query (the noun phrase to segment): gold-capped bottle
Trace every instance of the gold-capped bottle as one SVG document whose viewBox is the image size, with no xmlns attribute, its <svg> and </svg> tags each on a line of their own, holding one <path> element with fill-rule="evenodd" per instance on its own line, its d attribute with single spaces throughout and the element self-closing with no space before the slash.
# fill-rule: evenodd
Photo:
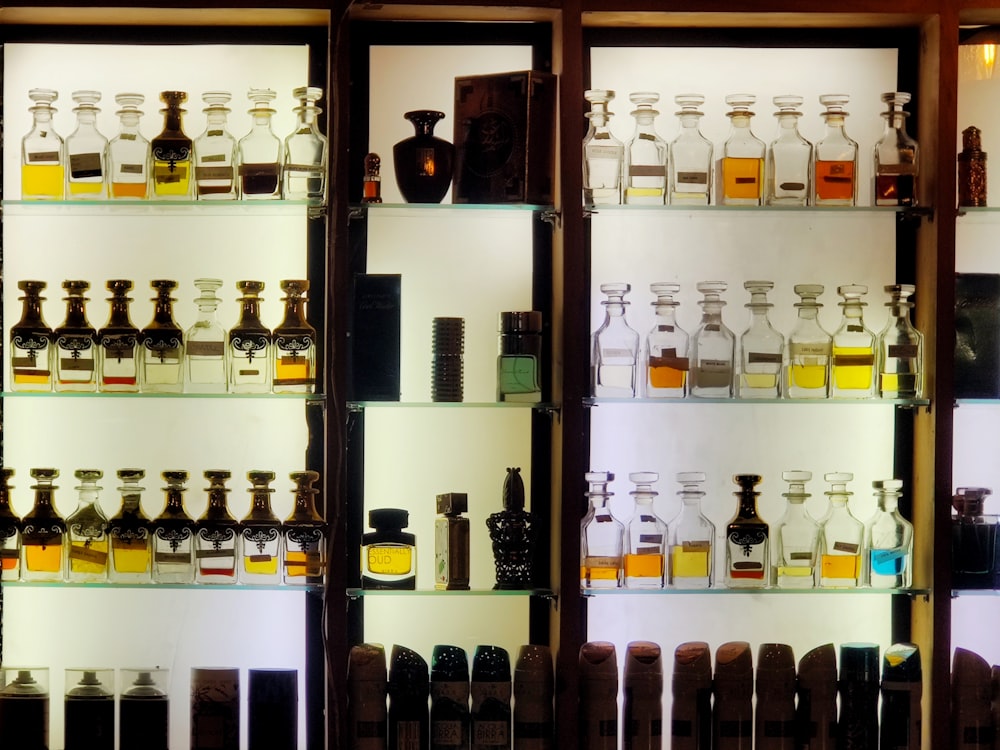
<svg viewBox="0 0 1000 750">
<path fill-rule="evenodd" d="M 64 577 L 63 550 L 67 529 L 65 521 L 57 511 L 54 501 L 54 490 L 58 488 L 52 483 L 59 475 L 59 470 L 52 468 L 34 468 L 29 472 L 36 483 L 31 487 L 35 492 L 33 508 L 22 519 L 22 579 L 26 581 L 61 581 Z"/>
<path fill-rule="evenodd" d="M 141 494 L 144 488 L 138 485 L 145 475 L 144 469 L 127 468 L 116 471 L 122 485 L 118 488 L 122 499 L 119 511 L 108 520 L 110 547 L 109 576 L 111 581 L 125 583 L 144 583 L 151 581 L 151 552 L 152 540 L 151 521 L 144 513 L 141 506 Z"/>
<path fill-rule="evenodd" d="M 196 522 L 195 543 L 196 583 L 237 583 L 237 561 L 239 557 L 239 547 L 238 522 L 228 509 L 227 496 L 230 490 L 225 484 L 232 476 L 229 470 L 206 470 L 203 475 L 210 485 L 206 489 L 208 500 L 206 509 Z"/>
<path fill-rule="evenodd" d="M 142 390 L 146 392 L 177 393 L 183 391 L 183 331 L 174 320 L 172 307 L 174 299 L 170 294 L 177 286 L 177 281 L 158 279 L 149 283 L 158 295 L 154 298 L 154 312 L 152 321 L 141 331 L 140 339 L 142 347 L 141 352 L 140 381 Z"/>
<path fill-rule="evenodd" d="M 170 470 L 160 473 L 167 485 L 164 489 L 165 497 L 165 505 L 162 511 L 153 521 L 153 580 L 157 583 L 175 583 L 184 584 L 193 583 L 195 578 L 194 551 L 195 520 L 187 513 L 184 503 L 185 485 L 188 479 L 188 472 L 181 470 Z"/>
<path fill-rule="evenodd" d="M 285 294 L 284 317 L 272 333 L 273 357 L 272 390 L 276 393 L 312 393 L 315 387 L 316 375 L 316 329 L 306 321 L 304 308 L 306 301 L 305 296 L 310 287 L 309 280 L 287 280 L 280 281 L 280 287 Z"/>
<path fill-rule="evenodd" d="M 153 197 L 157 199 L 174 200 L 186 200 L 192 198 L 192 174 L 194 162 L 194 152 L 192 140 L 184 133 L 182 119 L 185 112 L 181 105 L 187 100 L 187 93 L 182 91 L 162 91 L 159 96 L 165 107 L 159 111 L 164 117 L 163 129 L 151 142 L 151 150 L 153 163 Z"/>
<path fill-rule="evenodd" d="M 315 496 L 320 490 L 312 486 L 319 478 L 319 473 L 315 471 L 291 472 L 290 478 L 295 484 L 294 492 L 295 500 L 292 512 L 284 522 L 282 527 L 284 551 L 283 577 L 286 584 L 301 585 L 322 585 L 326 571 L 326 552 L 327 524 L 316 508 Z"/>
<path fill-rule="evenodd" d="M 281 558 L 282 543 L 281 522 L 271 509 L 271 494 L 275 491 L 269 485 L 275 478 L 275 473 L 270 471 L 251 471 L 246 475 L 252 486 L 247 490 L 251 495 L 251 503 L 249 512 L 240 522 L 241 567 L 239 573 L 239 582 L 250 584 L 278 584 L 281 580 L 281 571 L 279 565 Z"/>
<path fill-rule="evenodd" d="M 47 286 L 46 282 L 38 280 L 21 280 L 16 285 L 23 293 L 21 318 L 10 330 L 10 351 L 11 373 L 10 386 L 12 391 L 51 391 L 53 383 L 52 372 L 53 345 L 52 330 L 43 319 L 41 293 Z"/>
<path fill-rule="evenodd" d="M 61 285 L 66 292 L 66 317 L 62 324 L 52 331 L 55 344 L 55 390 L 63 392 L 88 392 L 97 390 L 98 351 L 96 345 L 97 333 L 87 320 L 85 306 L 88 299 L 84 295 L 90 286 L 89 282 L 82 280 L 67 280 Z"/>
<path fill-rule="evenodd" d="M 726 527 L 726 560 L 725 585 L 730 588 L 765 588 L 768 584 L 770 562 L 769 541 L 769 525 L 757 514 L 757 499 L 760 493 L 755 490 L 762 479 L 761 475 L 739 474 L 732 478 L 741 491 L 734 493 L 739 500 L 737 512 Z"/>
<path fill-rule="evenodd" d="M 243 280 L 235 284 L 242 294 L 240 301 L 240 318 L 228 333 L 227 357 L 229 377 L 229 391 L 237 393 L 266 393 L 271 390 L 270 363 L 271 332 L 260 320 L 260 294 L 265 286 L 263 281 Z"/>
<path fill-rule="evenodd" d="M 99 357 L 98 388 L 104 392 L 137 392 L 139 388 L 139 330 L 132 322 L 129 315 L 129 303 L 133 300 L 127 294 L 133 287 L 132 281 L 125 279 L 114 279 L 107 281 L 106 286 L 113 296 L 108 299 L 110 310 L 108 321 L 97 333 Z"/>
</svg>

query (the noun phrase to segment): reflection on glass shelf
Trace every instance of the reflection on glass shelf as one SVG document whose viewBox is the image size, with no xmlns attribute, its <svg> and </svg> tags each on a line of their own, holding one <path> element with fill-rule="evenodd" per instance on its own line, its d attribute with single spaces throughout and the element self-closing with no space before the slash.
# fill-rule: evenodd
<svg viewBox="0 0 1000 750">
<path fill-rule="evenodd" d="M 241 399 L 290 400 L 324 401 L 326 397 L 322 394 L 276 393 L 184 393 L 132 392 L 65 392 L 43 391 L 35 392 L 23 391 L 11 392 L 5 391 L 0 394 L 1 398 L 43 398 L 76 399 L 80 398 L 147 399 L 214 399 L 218 400 Z"/>
<path fill-rule="evenodd" d="M 615 205 L 584 206 L 585 210 L 593 214 L 621 212 L 636 212 L 661 211 L 687 213 L 692 212 L 747 212 L 754 213 L 787 212 L 804 214 L 815 213 L 861 213 L 865 212 L 884 213 L 908 213 L 924 215 L 932 215 L 933 209 L 929 207 L 875 206 L 835 206 L 753 205 L 698 205 L 682 204 L 660 205 L 623 204 Z"/>
<path fill-rule="evenodd" d="M 554 592 L 549 589 L 505 589 L 501 590 L 493 589 L 447 590 L 427 589 L 403 590 L 348 588 L 347 595 L 354 600 L 360 597 L 378 596 L 443 597 L 450 598 L 476 596 L 494 596 L 501 597 L 518 596 L 522 597 L 527 596 L 546 598 L 554 598 Z"/>
<path fill-rule="evenodd" d="M 1000 596 L 1000 589 L 952 589 L 952 598 L 963 597 L 968 597 L 972 596 L 977 597 L 995 597 Z"/>
<path fill-rule="evenodd" d="M 324 208 L 322 204 L 311 201 L 274 200 L 266 201 L 208 201 L 186 200 L 182 201 L 154 200 L 102 200 L 98 201 L 70 200 L 47 201 L 39 200 L 4 200 L 2 204 L 4 217 L 21 216 L 60 216 L 152 215 L 182 212 L 189 215 L 293 216 L 306 214 L 308 210 Z"/>
<path fill-rule="evenodd" d="M 586 597 L 623 596 L 641 595 L 645 596 L 700 595 L 720 595 L 724 596 L 765 595 L 797 596 L 810 595 L 834 596 L 855 595 L 928 595 L 931 590 L 922 588 L 878 589 L 868 587 L 848 588 L 817 588 L 805 589 L 783 588 L 757 588 L 733 589 L 721 587 L 706 589 L 678 589 L 674 588 L 656 589 L 581 589 L 581 595 Z"/>
<path fill-rule="evenodd" d="M 12 581 L 3 583 L 3 589 L 88 589 L 121 590 L 139 589 L 150 590 L 170 590 L 215 591 L 226 590 L 252 592 L 256 591 L 321 592 L 324 587 L 317 585 L 290 585 L 202 584 L 129 583 L 95 582 L 44 582 Z"/>
<path fill-rule="evenodd" d="M 499 402 L 443 402 L 421 401 L 348 401 L 348 409 L 352 411 L 360 411 L 370 408 L 399 408 L 474 409 L 531 409 L 543 411 L 559 410 L 559 405 L 555 403 Z"/>
<path fill-rule="evenodd" d="M 443 211 L 506 211 L 539 211 L 552 210 L 553 206 L 536 204 L 518 203 L 483 204 L 426 203 L 374 203 L 370 204 L 352 204 L 351 211 L 373 211 L 385 215 L 412 215 L 416 212 Z"/>
<path fill-rule="evenodd" d="M 1000 405 L 1000 398 L 959 398 L 955 400 L 955 406 L 968 405 L 982 405 L 995 406 Z"/>
<path fill-rule="evenodd" d="M 740 404 L 744 405 L 785 404 L 793 405 L 800 404 L 855 405 L 884 406 L 888 405 L 905 406 L 929 406 L 930 399 L 889 399 L 883 398 L 861 399 L 810 399 L 806 398 L 796 399 L 781 398 L 767 399 L 709 398 L 687 396 L 683 398 L 600 398 L 588 397 L 583 399 L 584 406 L 598 406 L 604 404 L 646 404 L 671 405 L 684 404 Z"/>
</svg>

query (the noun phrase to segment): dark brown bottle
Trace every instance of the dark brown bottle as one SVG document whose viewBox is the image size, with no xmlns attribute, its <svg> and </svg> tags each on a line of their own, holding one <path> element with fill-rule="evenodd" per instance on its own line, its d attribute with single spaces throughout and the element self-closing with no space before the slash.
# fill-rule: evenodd
<svg viewBox="0 0 1000 750">
<path fill-rule="evenodd" d="M 159 112 L 164 115 L 163 131 L 151 140 L 151 148 L 153 167 L 153 192 L 155 198 L 181 200 L 191 198 L 193 155 L 192 140 L 183 132 L 182 119 L 185 110 L 180 107 L 187 99 L 187 93 L 180 91 L 162 91 L 159 97 L 166 107 Z"/>
<path fill-rule="evenodd" d="M 451 186 L 453 170 L 454 145 L 434 135 L 434 126 L 445 116 L 442 112 L 430 110 L 416 110 L 405 113 L 404 117 L 414 125 L 415 135 L 394 144 L 393 154 L 396 182 L 406 202 L 415 203 L 440 203 Z"/>
<path fill-rule="evenodd" d="M 127 295 L 133 288 L 133 281 L 125 279 L 108 280 L 106 286 L 113 296 L 108 299 L 110 309 L 108 321 L 98 332 L 97 337 L 101 356 L 98 383 L 99 390 L 111 392 L 134 392 L 139 390 L 138 367 L 138 351 L 139 329 L 132 323 L 129 313 L 129 303 L 133 300 Z"/>
</svg>

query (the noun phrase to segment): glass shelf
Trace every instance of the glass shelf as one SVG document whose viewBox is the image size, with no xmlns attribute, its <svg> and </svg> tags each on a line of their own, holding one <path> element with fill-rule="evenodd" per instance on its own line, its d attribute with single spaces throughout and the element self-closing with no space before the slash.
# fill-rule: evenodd
<svg viewBox="0 0 1000 750">
<path fill-rule="evenodd" d="M 774 205 L 755 206 L 739 205 L 710 205 L 690 204 L 648 205 L 622 204 L 620 205 L 604 205 L 584 206 L 584 211 L 591 215 L 602 213 L 625 212 L 644 212 L 655 211 L 687 213 L 692 212 L 748 212 L 752 213 L 783 212 L 806 214 L 815 213 L 908 213 L 920 215 L 930 215 L 934 212 L 931 207 L 881 206 L 808 206 Z"/>
<path fill-rule="evenodd" d="M 348 597 L 354 599 L 373 596 L 446 597 L 493 596 L 499 597 L 524 596 L 547 598 L 554 598 L 554 592 L 549 589 L 486 589 L 452 590 L 423 589 L 409 590 L 375 589 L 349 588 L 347 592 Z"/>
<path fill-rule="evenodd" d="M 686 595 L 731 596 L 760 595 L 800 596 L 807 595 L 834 596 L 865 595 L 928 595 L 931 590 L 917 588 L 895 589 L 876 589 L 868 587 L 848 588 L 822 588 L 802 589 L 780 588 L 775 587 L 760 589 L 733 589 L 722 587 L 705 589 L 677 589 L 673 588 L 657 589 L 580 589 L 581 595 L 585 597 L 626 596 L 663 596 Z"/>
<path fill-rule="evenodd" d="M 993 597 L 1000 596 L 1000 590 L 996 589 L 953 589 L 951 594 L 952 598 L 976 596 L 974 597 Z"/>
<path fill-rule="evenodd" d="M 301 400 L 321 402 L 325 400 L 325 394 L 305 394 L 293 393 L 289 394 L 257 393 L 166 393 L 134 392 L 57 392 L 53 391 L 45 392 L 19 391 L 11 392 L 5 391 L 0 394 L 3 399 L 12 398 L 91 398 L 170 399 L 263 399 L 286 400 Z"/>
<path fill-rule="evenodd" d="M 300 216 L 326 207 L 322 204 L 310 201 L 275 200 L 263 201 L 202 201 L 192 200 L 176 201 L 154 200 L 102 200 L 98 201 L 70 200 L 49 201 L 39 200 L 3 200 L 2 205 L 4 218 L 26 216 L 69 216 L 73 217 L 118 215 L 123 216 L 138 216 L 161 215 L 182 212 L 186 215 L 223 216 Z"/>
<path fill-rule="evenodd" d="M 727 404 L 752 405 L 777 404 L 798 405 L 807 404 L 840 406 L 845 405 L 892 406 L 912 407 L 929 406 L 930 399 L 885 399 L 881 398 L 861 399 L 800 399 L 778 398 L 772 399 L 704 398 L 689 396 L 682 398 L 600 398 L 588 397 L 583 399 L 584 406 L 599 406 L 603 404 L 647 404 L 668 405 L 691 404 Z M 993 403 L 1000 403 L 1000 400 L 994 400 Z"/>
<path fill-rule="evenodd" d="M 18 581 L 16 582 L 3 582 L 2 587 L 6 589 L 78 589 L 127 590 L 135 589 L 154 590 L 173 590 L 210 591 L 227 590 L 251 592 L 256 591 L 280 591 L 304 593 L 309 592 L 322 592 L 323 585 L 284 585 L 280 584 L 266 585 L 234 584 L 170 584 L 158 583 L 66 582 L 40 582 Z"/>
<path fill-rule="evenodd" d="M 519 203 L 483 204 L 425 203 L 374 203 L 370 204 L 352 204 L 350 208 L 352 212 L 360 212 L 371 211 L 381 214 L 406 216 L 416 213 L 457 211 L 461 212 L 478 211 L 527 212 L 555 210 L 550 205 Z"/>
<path fill-rule="evenodd" d="M 977 405 L 1000 406 L 1000 398 L 959 398 L 955 400 L 955 407 L 963 405 Z"/>
<path fill-rule="evenodd" d="M 560 408 L 559 404 L 551 403 L 497 402 L 453 402 L 409 401 L 348 401 L 348 407 L 349 411 L 361 411 L 371 408 L 394 408 L 398 409 L 421 408 L 460 409 L 530 409 L 542 411 L 554 411 Z"/>
</svg>

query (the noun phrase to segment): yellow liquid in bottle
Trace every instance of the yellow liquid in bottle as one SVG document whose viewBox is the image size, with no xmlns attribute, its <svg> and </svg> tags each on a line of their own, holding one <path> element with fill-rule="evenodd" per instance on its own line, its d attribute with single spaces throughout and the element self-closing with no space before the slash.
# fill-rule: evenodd
<svg viewBox="0 0 1000 750">
<path fill-rule="evenodd" d="M 176 196 L 183 197 L 189 195 L 189 164 L 176 162 L 156 161 L 153 166 L 154 193 L 159 196 Z"/>
<path fill-rule="evenodd" d="M 70 194 L 75 195 L 99 194 L 102 192 L 103 186 L 101 182 L 76 182 L 70 181 L 68 185 Z"/>
<path fill-rule="evenodd" d="M 812 577 L 813 573 L 813 568 L 806 566 L 778 566 L 777 571 L 778 578 L 799 578 Z"/>
<path fill-rule="evenodd" d="M 791 384 L 797 387 L 805 389 L 817 389 L 824 388 L 826 384 L 826 379 L 827 369 L 825 365 L 801 365 L 793 363 L 790 368 L 790 372 Z"/>
<path fill-rule="evenodd" d="M 686 380 L 686 372 L 672 367 L 662 366 L 648 367 L 649 377 L 649 385 L 655 388 L 663 388 L 678 389 L 683 388 Z"/>
<path fill-rule="evenodd" d="M 581 567 L 581 580 L 585 582 L 591 581 L 612 582 L 617 582 L 620 562 L 617 558 L 611 557 L 607 558 L 593 557 L 587 557 Z"/>
<path fill-rule="evenodd" d="M 625 190 L 626 195 L 626 199 L 647 198 L 662 198 L 665 192 L 663 188 L 648 188 L 630 187 Z"/>
<path fill-rule="evenodd" d="M 131 544 L 123 541 L 113 540 L 112 544 L 113 564 L 114 570 L 119 573 L 144 573 L 149 570 L 150 560 L 149 550 L 144 542 L 135 543 Z"/>
<path fill-rule="evenodd" d="M 760 199 L 763 176 L 763 159 L 753 158 L 725 157 L 722 166 L 725 197 L 739 199 Z"/>
<path fill-rule="evenodd" d="M 64 169 L 62 165 L 37 165 L 25 164 L 21 166 L 22 190 L 22 198 L 43 197 L 61 199 L 64 194 Z"/>
<path fill-rule="evenodd" d="M 706 546 L 704 550 L 686 550 L 681 546 L 675 546 L 672 551 L 672 572 L 674 578 L 681 578 L 690 577 L 705 578 L 709 576 L 708 554 L 710 548 Z"/>
<path fill-rule="evenodd" d="M 870 347 L 835 347 L 833 349 L 833 377 L 836 388 L 844 390 L 866 390 L 871 387 L 873 374 L 874 352 Z"/>
<path fill-rule="evenodd" d="M 275 379 L 279 381 L 303 381 L 309 377 L 309 372 L 308 361 L 301 357 L 280 357 L 276 360 L 275 367 Z"/>
<path fill-rule="evenodd" d="M 41 385 L 48 386 L 52 383 L 50 374 L 29 374 L 15 370 L 13 375 L 14 383 L 21 385 Z"/>
<path fill-rule="evenodd" d="M 60 572 L 62 568 L 62 548 L 58 545 L 31 545 L 24 545 L 26 566 L 29 571 L 37 572 L 56 573 Z"/>
<path fill-rule="evenodd" d="M 147 186 L 145 182 L 140 183 L 120 182 L 113 182 L 111 185 L 111 192 L 113 197 L 118 198 L 130 198 L 143 199 L 147 197 Z"/>
<path fill-rule="evenodd" d="M 106 540 L 88 543 L 80 542 L 72 542 L 68 554 L 68 560 L 70 572 L 84 574 L 100 574 L 106 571 L 107 565 L 108 544 Z"/>
<path fill-rule="evenodd" d="M 278 557 L 268 557 L 260 556 L 259 558 L 244 556 L 244 571 L 249 574 L 260 575 L 275 575 L 278 570 Z"/>
<path fill-rule="evenodd" d="M 663 566 L 664 560 L 662 555 L 658 554 L 626 554 L 624 557 L 624 573 L 627 578 L 662 578 L 663 574 Z"/>
<path fill-rule="evenodd" d="M 831 555 L 827 554 L 822 556 L 821 563 L 821 573 L 823 578 L 844 579 L 857 579 L 860 557 L 857 555 Z"/>
<path fill-rule="evenodd" d="M 285 557 L 285 574 L 289 577 L 302 577 L 309 576 L 313 577 L 322 575 L 322 561 L 319 553 L 313 552 L 287 551 Z"/>
<path fill-rule="evenodd" d="M 743 385 L 747 388 L 760 389 L 772 389 L 777 386 L 777 373 L 743 373 L 742 377 L 743 381 Z"/>
</svg>

